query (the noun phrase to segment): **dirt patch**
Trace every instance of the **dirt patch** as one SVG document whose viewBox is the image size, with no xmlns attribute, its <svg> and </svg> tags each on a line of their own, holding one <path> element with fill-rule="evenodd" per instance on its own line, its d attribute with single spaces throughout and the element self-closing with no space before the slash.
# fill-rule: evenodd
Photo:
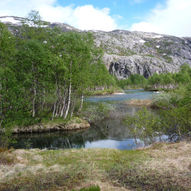
<svg viewBox="0 0 191 191">
<path fill-rule="evenodd" d="M 135 106 L 143 106 L 150 107 L 152 104 L 152 100 L 141 100 L 133 99 L 129 101 L 128 100 L 127 104 Z"/>
</svg>

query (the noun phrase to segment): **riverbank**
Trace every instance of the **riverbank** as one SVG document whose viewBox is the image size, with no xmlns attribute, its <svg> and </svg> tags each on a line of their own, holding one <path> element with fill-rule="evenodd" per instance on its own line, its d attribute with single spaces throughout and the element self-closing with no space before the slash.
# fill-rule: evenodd
<svg viewBox="0 0 191 191">
<path fill-rule="evenodd" d="M 111 87 L 113 88 L 104 89 L 100 89 L 91 91 L 87 91 L 85 94 L 88 96 L 101 96 L 106 95 L 119 94 L 124 93 L 124 90 L 118 87 Z"/>
<path fill-rule="evenodd" d="M 13 128 L 12 133 L 14 134 L 31 133 L 42 133 L 58 131 L 71 131 L 85 129 L 89 128 L 90 126 L 89 122 L 86 121 L 86 120 L 76 117 L 74 117 L 69 120 L 70 121 L 63 120 L 57 119 L 59 120 L 49 121 L 45 123 L 41 123 L 29 126 L 21 127 L 17 127 Z"/>
<path fill-rule="evenodd" d="M 152 145 L 150 148 L 130 151 L 124 151 L 108 149 L 93 149 L 51 150 L 41 150 L 37 149 L 29 150 L 15 150 L 1 151 L 0 156 L 0 191 L 11 190 L 9 191 L 18 190 L 50 190 L 54 191 L 59 190 L 74 190 L 78 191 L 82 188 L 86 188 L 92 185 L 98 185 L 102 191 L 135 190 L 180 190 L 182 191 L 191 189 L 191 142 L 181 142 L 179 143 L 160 143 Z"/>
</svg>

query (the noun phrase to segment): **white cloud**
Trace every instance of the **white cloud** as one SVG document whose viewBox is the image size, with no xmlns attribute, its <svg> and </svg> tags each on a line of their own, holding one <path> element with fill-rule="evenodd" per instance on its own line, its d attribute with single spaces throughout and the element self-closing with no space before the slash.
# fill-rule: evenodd
<svg viewBox="0 0 191 191">
<path fill-rule="evenodd" d="M 165 34 L 169 34 L 179 36 L 191 36 L 191 0 L 167 0 L 166 2 L 166 6 L 162 8 L 160 7 L 162 6 L 158 6 L 150 12 L 146 18 L 141 22 L 133 24 L 130 29 L 133 30 L 149 32 L 155 32 Z"/>
<path fill-rule="evenodd" d="M 20 16 L 25 17 L 29 12 L 31 10 L 36 10 L 40 12 L 40 14 L 44 20 L 52 22 L 60 22 L 67 23 L 73 26 L 83 30 L 103 30 L 108 31 L 113 30 L 117 28 L 117 25 L 114 18 L 110 14 L 110 10 L 107 8 L 102 9 L 96 8 L 92 5 L 88 5 L 80 6 L 75 7 L 74 5 L 65 6 L 65 7 L 57 5 L 57 0 L 2 0 L 4 1 L 0 1 L 0 16 L 11 16 L 9 15 Z"/>
</svg>

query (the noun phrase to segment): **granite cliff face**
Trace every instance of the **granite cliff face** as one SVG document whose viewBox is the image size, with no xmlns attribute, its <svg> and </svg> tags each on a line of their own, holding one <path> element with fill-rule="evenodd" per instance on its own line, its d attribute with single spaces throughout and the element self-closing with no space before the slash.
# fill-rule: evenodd
<svg viewBox="0 0 191 191">
<path fill-rule="evenodd" d="M 147 78 L 155 73 L 175 72 L 179 70 L 180 66 L 185 63 L 191 64 L 191 38 L 180 38 L 172 36 L 155 34 L 156 33 L 132 32 L 120 30 L 108 32 L 93 32 L 95 37 L 95 41 L 97 45 L 102 47 L 105 51 L 104 57 L 104 61 L 110 73 L 114 75 L 119 79 L 127 78 L 132 74 L 138 74 L 142 75 Z"/>
<path fill-rule="evenodd" d="M 186 37 L 182 38 L 166 35 L 161 35 L 153 33 L 137 32 L 133 32 L 122 30 L 116 30 L 111 32 L 95 31 L 91 31 L 95 38 L 95 42 L 98 47 L 102 47 L 104 50 L 104 55 L 103 60 L 106 66 L 110 73 L 120 79 L 128 78 L 132 74 L 138 74 L 142 75 L 147 78 L 155 73 L 177 72 L 182 64 L 187 63 L 191 66 L 191 38 Z M 0 17 L 0 22 L 6 23 L 11 31 L 15 34 L 19 31 L 19 27 L 24 23 L 30 24 L 30 22 L 24 18 L 16 17 Z M 58 27 L 64 32 L 69 31 L 86 32 L 88 31 L 81 31 L 77 29 L 66 24 L 58 23 L 53 23 L 45 22 L 43 27 Z"/>
</svg>

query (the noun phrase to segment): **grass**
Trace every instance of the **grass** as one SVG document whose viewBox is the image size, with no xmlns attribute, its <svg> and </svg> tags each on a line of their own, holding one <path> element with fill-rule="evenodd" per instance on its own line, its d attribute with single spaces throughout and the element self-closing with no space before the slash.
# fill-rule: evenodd
<svg viewBox="0 0 191 191">
<path fill-rule="evenodd" d="M 105 191 L 132 190 L 182 190 L 189 190 L 191 187 L 191 142 L 180 142 L 182 143 L 168 144 L 155 144 L 150 148 L 131 151 L 124 151 L 108 149 L 88 149 L 56 150 L 15 150 L 3 152 L 5 157 L 8 155 L 14 158 L 15 162 L 10 165 L 5 163 L 0 166 L 0 191 L 10 191 L 21 190 L 25 191 L 40 190 L 48 190 L 55 191 L 59 190 L 76 191 L 97 191 L 101 190 Z"/>
<path fill-rule="evenodd" d="M 24 190 L 28 191 L 41 190 L 60 190 L 62 187 L 62 190 L 68 190 L 72 189 L 73 186 L 77 185 L 82 181 L 84 177 L 82 173 L 76 173 L 75 176 L 74 176 L 69 173 L 70 174 L 59 172 L 47 172 L 49 173 L 44 173 L 28 174 L 28 176 L 20 176 L 16 177 L 9 182 L 9 181 L 6 182 L 1 185 L 1 190 Z"/>
<path fill-rule="evenodd" d="M 55 118 L 52 120 L 49 119 L 51 118 L 46 118 L 42 119 L 42 122 L 41 123 L 45 125 L 50 124 L 50 125 L 59 124 L 60 123 L 65 124 L 67 120 L 60 117 L 61 118 Z"/>
<path fill-rule="evenodd" d="M 86 95 L 89 96 L 104 95 L 109 95 L 115 93 L 123 93 L 124 92 L 121 88 L 117 87 L 113 87 L 106 89 L 102 90 L 98 90 L 90 91 L 86 92 Z"/>
<path fill-rule="evenodd" d="M 10 154 L 8 153 L 10 152 L 4 149 L 1 149 L 0 147 L 0 165 L 11 165 L 15 163 L 16 162 L 14 157 Z"/>
<path fill-rule="evenodd" d="M 127 104 L 135 106 L 145 106 L 150 107 L 152 103 L 152 100 L 143 100 L 137 99 L 134 99 L 127 101 Z"/>
<path fill-rule="evenodd" d="M 77 191 L 101 191 L 99 186 L 92 185 L 94 186 L 91 186 L 87 188 L 83 188 Z M 76 191 L 78 190 L 74 190 L 72 191 Z"/>
</svg>

